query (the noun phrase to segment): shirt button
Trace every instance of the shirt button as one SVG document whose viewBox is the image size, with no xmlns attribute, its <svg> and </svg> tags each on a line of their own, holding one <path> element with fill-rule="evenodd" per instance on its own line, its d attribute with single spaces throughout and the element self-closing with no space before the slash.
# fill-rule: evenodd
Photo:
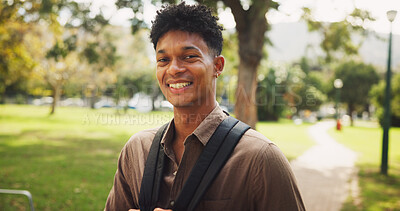
<svg viewBox="0 0 400 211">
<path fill-rule="evenodd" d="M 175 202 L 176 201 L 171 200 L 173 201 L 170 201 L 170 205 L 173 206 L 174 206 Z"/>
<path fill-rule="evenodd" d="M 176 170 L 175 172 L 174 170 L 173 175 L 176 176 L 177 172 Z"/>
</svg>

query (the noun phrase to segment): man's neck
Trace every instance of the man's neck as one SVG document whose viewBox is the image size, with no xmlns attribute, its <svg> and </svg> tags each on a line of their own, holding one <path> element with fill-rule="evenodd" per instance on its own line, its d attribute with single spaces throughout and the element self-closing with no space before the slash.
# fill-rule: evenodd
<svg viewBox="0 0 400 211">
<path fill-rule="evenodd" d="M 186 137 L 190 135 L 201 123 L 213 110 L 217 104 L 214 101 L 210 106 L 194 107 L 175 107 L 174 110 L 174 117 L 175 135 L 175 139 L 179 141 L 184 141 Z"/>
</svg>

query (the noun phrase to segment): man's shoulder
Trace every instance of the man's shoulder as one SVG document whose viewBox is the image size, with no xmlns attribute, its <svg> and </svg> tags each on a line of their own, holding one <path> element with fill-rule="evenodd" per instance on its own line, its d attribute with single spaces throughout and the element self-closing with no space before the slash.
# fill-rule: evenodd
<svg viewBox="0 0 400 211">
<path fill-rule="evenodd" d="M 129 141 L 134 141 L 142 139 L 153 139 L 156 133 L 160 127 L 154 127 L 156 128 L 147 129 L 140 131 L 134 134 L 130 137 Z"/>
<path fill-rule="evenodd" d="M 276 155 L 283 156 L 283 154 L 279 148 L 275 145 L 275 143 L 270 140 L 262 134 L 259 132 L 253 129 L 249 129 L 242 137 L 237 146 L 237 150 L 243 153 L 243 155 L 252 157 L 256 157 L 260 156 L 265 157 L 275 156 Z"/>
<path fill-rule="evenodd" d="M 239 143 L 242 142 L 243 144 L 250 145 L 254 146 L 255 148 L 259 148 L 262 146 L 267 146 L 273 144 L 275 144 L 274 143 L 262 134 L 259 132 L 253 129 L 249 129 L 242 137 Z"/>
<path fill-rule="evenodd" d="M 132 135 L 127 142 L 125 146 L 125 148 L 135 148 L 138 146 L 142 146 L 139 148 L 145 149 L 150 148 L 152 142 L 155 136 L 155 135 L 160 127 L 156 127 L 154 128 L 148 129 L 140 131 Z"/>
</svg>

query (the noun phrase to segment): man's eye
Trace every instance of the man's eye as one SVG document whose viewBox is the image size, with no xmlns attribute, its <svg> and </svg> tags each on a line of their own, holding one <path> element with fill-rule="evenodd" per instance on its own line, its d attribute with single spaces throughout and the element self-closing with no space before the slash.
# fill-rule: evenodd
<svg viewBox="0 0 400 211">
<path fill-rule="evenodd" d="M 165 58 L 161 58 L 156 61 L 158 62 L 165 62 L 169 61 Z"/>
<path fill-rule="evenodd" d="M 190 59 L 199 57 L 196 55 L 188 55 L 184 58 L 186 59 Z"/>
</svg>

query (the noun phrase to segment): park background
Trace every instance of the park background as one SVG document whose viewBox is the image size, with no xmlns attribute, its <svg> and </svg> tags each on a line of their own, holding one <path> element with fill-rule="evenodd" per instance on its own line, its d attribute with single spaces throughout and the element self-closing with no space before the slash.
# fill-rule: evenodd
<svg viewBox="0 0 400 211">
<path fill-rule="evenodd" d="M 0 8 L 0 122 L 0 188 L 28 190 L 32 193 L 36 210 L 101 210 L 111 187 L 120 150 L 132 134 L 141 130 L 160 126 L 172 118 L 172 107 L 162 96 L 155 78 L 155 56 L 148 37 L 148 27 L 156 9 L 162 7 L 158 1 L 153 7 L 149 1 L 133 1 L 132 5 L 117 0 L 117 6 L 111 1 L 9 1 L 2 1 Z M 296 11 L 289 7 L 292 1 L 278 1 L 267 13 L 269 28 L 266 33 L 262 57 L 257 69 L 256 97 L 254 103 L 257 109 L 257 120 L 256 129 L 275 142 L 290 160 L 295 159 L 315 144 L 307 132 L 308 128 L 319 121 L 326 121 L 340 117 L 342 127 L 340 131 L 331 128 L 328 133 L 339 142 L 357 152 L 358 184 L 361 193 L 354 195 L 350 194 L 341 210 L 400 210 L 400 100 L 400 33 L 398 16 L 393 23 L 391 121 L 388 176 L 380 174 L 384 90 L 387 67 L 389 22 L 386 18 L 386 11 L 394 9 L 400 10 L 400 5 L 394 1 L 384 1 L 368 7 L 357 1 L 350 4 L 343 1 L 323 1 L 334 9 L 330 13 L 318 11 L 322 4 L 311 1 L 300 2 Z M 229 7 L 220 2 L 214 5 L 224 27 L 224 54 L 227 66 L 218 81 L 217 100 L 223 108 L 234 114 L 239 67 L 240 63 L 238 37 Z M 24 210 L 28 208 L 26 197 L 0 194 L 0 210 Z M 240 1 L 246 11 L 257 1 Z M 335 79 L 341 79 L 343 85 L 339 88 L 334 87 Z M 331 20 L 323 19 L 333 14 L 337 15 Z"/>
</svg>

